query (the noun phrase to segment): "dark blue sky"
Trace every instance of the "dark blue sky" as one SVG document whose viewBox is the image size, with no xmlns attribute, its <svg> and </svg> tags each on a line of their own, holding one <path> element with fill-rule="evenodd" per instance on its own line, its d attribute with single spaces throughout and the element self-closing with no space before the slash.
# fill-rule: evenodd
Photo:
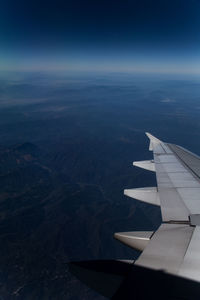
<svg viewBox="0 0 200 300">
<path fill-rule="evenodd" d="M 194 0 L 161 0 L 121 1 L 103 0 L 99 1 L 81 0 L 68 1 L 64 0 L 50 1 L 38 1 L 9 0 L 1 2 L 0 19 L 0 60 L 2 69 L 62 69 L 127 71 L 184 72 L 199 73 L 200 64 L 200 1 Z"/>
</svg>

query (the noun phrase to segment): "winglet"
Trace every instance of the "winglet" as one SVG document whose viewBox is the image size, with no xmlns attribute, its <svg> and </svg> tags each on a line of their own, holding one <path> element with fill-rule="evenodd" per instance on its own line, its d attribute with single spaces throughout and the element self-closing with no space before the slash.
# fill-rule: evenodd
<svg viewBox="0 0 200 300">
<path fill-rule="evenodd" d="M 149 133 L 147 132 L 145 132 L 145 133 L 150 140 L 150 142 L 157 143 L 162 143 L 162 141 L 157 138 Z"/>
<path fill-rule="evenodd" d="M 150 139 L 149 150 L 152 151 L 153 151 L 153 144 L 156 145 L 160 144 L 161 143 L 163 142 L 152 135 L 150 133 L 146 132 L 147 137 Z"/>
</svg>

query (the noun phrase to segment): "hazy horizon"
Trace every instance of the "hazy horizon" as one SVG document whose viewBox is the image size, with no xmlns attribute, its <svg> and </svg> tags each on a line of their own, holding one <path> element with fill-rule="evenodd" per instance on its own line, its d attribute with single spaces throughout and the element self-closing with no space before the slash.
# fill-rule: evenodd
<svg viewBox="0 0 200 300">
<path fill-rule="evenodd" d="M 0 70 L 8 70 L 51 71 L 55 70 L 60 71 L 64 70 L 79 71 L 143 72 L 185 74 L 200 74 L 200 40 L 199 31 L 200 21 L 199 17 L 200 9 L 200 1 L 194 0 L 189 2 L 185 0 L 165 1 L 158 0 L 151 2 L 147 0 L 137 1 L 98 1 L 71 2 L 60 0 L 55 3 L 53 0 L 33 1 L 27 2 L 23 0 L 15 2 L 11 0 L 2 4 L 0 15 L 0 41 L 1 45 L 0 54 Z"/>
</svg>

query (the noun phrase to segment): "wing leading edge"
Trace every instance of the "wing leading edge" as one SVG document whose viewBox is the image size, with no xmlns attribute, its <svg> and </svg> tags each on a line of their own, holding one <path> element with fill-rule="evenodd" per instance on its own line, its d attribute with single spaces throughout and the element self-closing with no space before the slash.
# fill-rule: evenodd
<svg viewBox="0 0 200 300">
<path fill-rule="evenodd" d="M 148 133 L 146 133 L 150 141 L 149 150 L 153 152 L 153 161 L 139 162 L 134 163 L 135 166 L 150 170 L 156 172 L 157 187 L 125 190 L 125 195 L 150 204 L 160 205 L 163 222 L 156 232 L 149 234 L 145 241 L 142 253 L 134 265 L 150 268 L 156 270 L 163 270 L 168 273 L 175 275 L 180 276 L 200 282 L 200 187 L 200 157 L 179 146 L 171 144 L 165 143 Z M 130 236 L 126 233 L 119 233 L 115 235 L 124 243 L 134 248 L 136 243 L 135 241 L 130 243 Z"/>
</svg>

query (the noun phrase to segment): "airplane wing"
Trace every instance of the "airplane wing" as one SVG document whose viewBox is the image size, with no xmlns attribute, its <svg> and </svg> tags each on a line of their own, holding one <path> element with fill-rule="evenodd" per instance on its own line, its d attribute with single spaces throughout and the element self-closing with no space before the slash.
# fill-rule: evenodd
<svg viewBox="0 0 200 300">
<path fill-rule="evenodd" d="M 124 190 L 124 194 L 128 196 L 150 204 L 160 206 L 162 217 L 162 223 L 156 232 L 129 232 L 115 233 L 115 238 L 133 248 L 143 251 L 135 263 L 135 265 L 157 270 L 161 270 L 171 274 L 194 280 L 200 282 L 200 157 L 181 147 L 176 145 L 165 143 L 148 133 L 146 133 L 150 140 L 149 150 L 153 151 L 153 160 L 137 162 L 132 163 L 136 166 L 156 172 L 157 187 Z"/>
</svg>

